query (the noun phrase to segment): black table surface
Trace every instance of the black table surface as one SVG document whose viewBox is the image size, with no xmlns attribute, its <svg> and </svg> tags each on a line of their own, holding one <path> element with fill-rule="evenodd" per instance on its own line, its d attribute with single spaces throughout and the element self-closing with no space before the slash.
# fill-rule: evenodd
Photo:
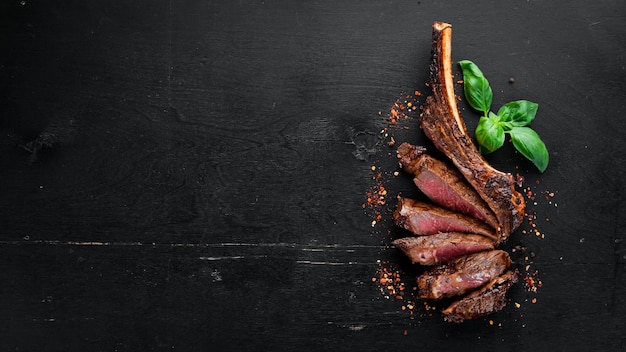
<svg viewBox="0 0 626 352">
<path fill-rule="evenodd" d="M 300 1 L 10 1 L 0 4 L 0 312 L 0 351 L 141 351 L 145 350 L 322 351 L 476 350 L 485 351 L 622 351 L 626 349 L 626 295 L 625 198 L 626 4 L 622 1 Z M 551 163 L 542 175 L 508 145 L 486 158 L 497 168 L 523 176 L 530 216 L 505 244 L 524 280 L 509 292 L 510 302 L 502 312 L 462 324 L 444 323 L 437 309 L 429 310 L 410 292 L 415 274 L 424 269 L 409 263 L 389 242 L 403 233 L 389 221 L 398 194 L 420 197 L 408 176 L 398 170 L 389 141 L 430 145 L 419 128 L 417 109 L 427 91 L 432 21 L 444 21 L 453 24 L 453 60 L 470 59 L 480 66 L 494 90 L 494 109 L 510 100 L 527 99 L 540 104 L 533 126 L 548 146 Z M 401 281 L 407 289 L 393 293 L 379 281 L 384 272 Z M 479 114 L 459 103 L 468 126 L 472 132 Z M 385 204 L 369 204 L 366 196 L 385 188 Z M 401 119 L 394 125 L 389 117 L 404 104 Z"/>
</svg>

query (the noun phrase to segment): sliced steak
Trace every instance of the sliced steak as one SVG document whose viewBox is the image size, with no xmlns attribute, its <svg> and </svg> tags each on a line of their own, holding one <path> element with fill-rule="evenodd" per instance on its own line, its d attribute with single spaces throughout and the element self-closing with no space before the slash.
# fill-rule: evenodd
<svg viewBox="0 0 626 352">
<path fill-rule="evenodd" d="M 511 262 L 510 258 L 507 252 L 500 250 L 493 250 L 468 255 L 456 259 L 445 264 L 433 267 L 421 275 L 417 279 L 418 293 L 420 298 L 434 300 L 461 295 L 478 288 L 502 274 L 509 266 Z"/>
<path fill-rule="evenodd" d="M 497 312 L 503 309 L 507 302 L 505 295 L 511 286 L 518 281 L 518 272 L 509 271 L 501 276 L 496 278 L 480 289 L 471 293 L 459 300 L 454 302 L 447 308 L 442 311 L 445 320 L 451 322 L 460 323 L 466 320 L 473 319 Z"/>
<path fill-rule="evenodd" d="M 479 220 L 470 216 L 458 213 L 433 205 L 407 198 L 398 197 L 398 204 L 393 216 L 395 224 L 417 235 L 431 235 L 444 232 L 459 232 L 479 234 L 495 240 L 498 238 L 493 229 Z"/>
<path fill-rule="evenodd" d="M 415 175 L 413 180 L 417 187 L 432 201 L 448 209 L 470 215 L 485 222 L 495 229 L 499 227 L 497 219 L 486 203 L 468 183 L 460 172 L 453 167 L 426 154 L 423 147 L 414 146 L 405 142 L 398 149 L 398 156 L 401 165 L 406 171 Z"/>
<path fill-rule="evenodd" d="M 504 241 L 511 232 L 521 224 L 525 211 L 525 203 L 522 195 L 515 190 L 515 184 L 513 176 L 509 173 L 504 173 L 490 166 L 479 152 L 470 136 L 456 104 L 452 69 L 451 46 L 452 25 L 436 21 L 433 26 L 433 37 L 430 68 L 432 95 L 427 98 L 422 108 L 422 112 L 420 116 L 420 124 L 428 138 L 432 140 L 436 147 L 448 157 L 494 213 L 499 223 L 498 233 Z"/>
<path fill-rule="evenodd" d="M 426 155 L 427 151 L 426 147 L 413 145 L 406 142 L 404 142 L 397 148 L 397 156 L 399 160 L 400 164 L 404 170 L 412 174 L 416 174 L 419 170 L 415 163 L 421 156 Z"/>
<path fill-rule="evenodd" d="M 461 256 L 494 249 L 494 245 L 492 240 L 486 237 L 480 235 L 454 232 L 448 233 L 441 233 L 428 236 L 422 236 L 401 238 L 393 241 L 392 244 L 404 252 L 413 263 L 418 263 L 422 265 L 432 265 L 444 263 Z"/>
</svg>

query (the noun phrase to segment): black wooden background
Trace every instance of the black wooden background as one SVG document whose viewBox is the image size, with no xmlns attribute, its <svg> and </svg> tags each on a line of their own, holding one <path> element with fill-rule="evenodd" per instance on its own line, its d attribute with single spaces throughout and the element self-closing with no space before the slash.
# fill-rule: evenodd
<svg viewBox="0 0 626 352">
<path fill-rule="evenodd" d="M 626 304 L 625 189 L 626 5 L 623 1 L 343 1 L 66 1 L 6 0 L 0 9 L 0 351 L 151 351 L 155 350 L 320 351 L 478 350 L 483 351 L 623 351 L 626 347 Z M 547 172 L 539 174 L 509 147 L 489 157 L 496 167 L 523 175 L 537 200 L 528 202 L 542 239 L 527 222 L 505 245 L 511 252 L 521 271 L 535 274 L 544 283 L 535 294 L 519 283 L 510 292 L 512 303 L 497 315 L 458 325 L 444 323 L 437 312 L 403 310 L 404 302 L 381 294 L 378 269 L 397 266 L 408 281 L 415 270 L 388 242 L 400 233 L 387 220 L 397 193 L 416 194 L 405 175 L 393 176 L 396 166 L 382 128 L 399 141 L 427 144 L 414 116 L 392 127 L 387 119 L 395 101 L 427 88 L 431 25 L 436 20 L 453 23 L 453 58 L 476 61 L 492 84 L 495 109 L 509 100 L 526 99 L 540 103 L 534 127 L 549 146 L 551 160 Z M 381 181 L 388 191 L 387 206 L 363 208 L 367 193 Z M 474 126 L 478 115 L 462 105 L 468 126 Z M 383 218 L 372 226 L 377 211 Z"/>
</svg>

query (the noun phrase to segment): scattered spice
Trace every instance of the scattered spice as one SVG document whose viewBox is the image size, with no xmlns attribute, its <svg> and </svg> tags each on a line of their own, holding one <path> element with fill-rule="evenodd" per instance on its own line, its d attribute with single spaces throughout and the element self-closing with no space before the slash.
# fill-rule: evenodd
<svg viewBox="0 0 626 352">
<path fill-rule="evenodd" d="M 543 225 L 551 221 L 549 217 L 545 217 L 545 223 L 538 220 L 535 208 L 545 201 L 549 206 L 558 192 L 549 190 L 541 191 L 535 191 L 534 189 L 540 186 L 540 180 L 535 180 L 532 184 L 523 188 L 523 193 L 526 198 L 527 202 L 526 216 L 525 217 L 527 226 L 521 230 L 522 235 L 529 236 L 530 234 L 533 238 L 541 240 L 545 238 L 545 234 L 542 229 Z M 540 278 L 538 270 L 534 269 L 534 263 L 535 253 L 531 251 L 527 253 L 526 248 L 522 248 L 521 252 L 525 254 L 522 259 L 523 264 L 522 281 L 523 288 L 534 297 L 528 299 L 533 305 L 538 301 L 535 296 L 543 285 L 542 281 Z M 516 309 L 522 306 L 518 303 L 515 303 Z"/>
<path fill-rule="evenodd" d="M 414 306 L 412 301 L 405 301 L 405 283 L 402 278 L 400 270 L 398 266 L 392 264 L 387 261 L 383 261 L 377 260 L 378 265 L 377 276 L 372 278 L 373 283 L 378 281 L 380 293 L 387 299 L 397 299 L 405 302 L 401 309 L 404 310 L 412 310 Z"/>
<path fill-rule="evenodd" d="M 543 285 L 542 281 L 539 279 L 538 275 L 538 271 L 531 272 L 527 270 L 524 277 L 524 288 L 528 291 L 533 293 L 537 293 L 538 288 L 541 288 Z"/>
<path fill-rule="evenodd" d="M 390 109 L 389 115 L 389 119 L 392 124 L 397 124 L 399 119 L 407 119 L 413 117 L 412 113 L 416 112 L 420 104 L 417 100 L 417 98 L 421 97 L 422 93 L 416 90 L 413 95 L 405 95 L 402 97 L 397 99 L 392 105 Z"/>
<path fill-rule="evenodd" d="M 382 184 L 378 183 L 373 186 L 368 190 L 367 195 L 367 204 L 371 206 L 386 205 L 385 197 L 387 194 L 387 190 Z M 378 173 L 375 177 L 376 180 L 382 178 L 382 174 Z"/>
<path fill-rule="evenodd" d="M 387 203 L 387 188 L 392 178 L 400 175 L 395 157 L 395 150 L 389 150 L 384 154 L 388 159 L 379 162 L 371 166 L 371 175 L 372 183 L 367 192 L 366 202 L 361 205 L 370 215 L 373 234 L 381 235 L 381 243 L 386 245 L 390 242 L 391 230 L 385 228 L 386 220 L 392 217 L 388 216 L 393 212 L 392 205 Z M 398 301 L 400 310 L 411 320 L 424 315 L 429 315 L 432 313 L 422 311 L 417 298 L 417 290 L 414 274 L 407 275 L 401 269 L 399 264 L 385 260 L 378 260 L 376 274 L 371 281 L 377 285 L 381 295 L 385 299 Z M 394 147 L 396 143 L 396 134 L 402 134 L 411 133 L 411 127 L 408 123 L 414 124 L 414 120 L 420 112 L 419 107 L 422 103 L 418 100 L 423 94 L 417 90 L 412 94 L 403 94 L 395 100 L 390 109 L 388 114 L 383 121 L 386 125 L 381 130 L 381 136 L 389 147 Z M 402 334 L 407 335 L 409 330 L 404 330 Z M 384 116 L 379 111 L 379 116 Z"/>
</svg>

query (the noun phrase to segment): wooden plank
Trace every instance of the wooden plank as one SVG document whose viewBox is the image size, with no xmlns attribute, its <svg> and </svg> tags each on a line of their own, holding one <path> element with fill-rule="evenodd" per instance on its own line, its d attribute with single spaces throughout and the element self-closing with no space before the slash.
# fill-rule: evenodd
<svg viewBox="0 0 626 352">
<path fill-rule="evenodd" d="M 450 2 L 362 3 L 316 2 L 150 2 L 21 2 L 0 3 L 0 214 L 0 299 L 2 303 L 1 350 L 286 350 L 424 349 L 479 350 L 623 350 L 625 302 L 624 196 L 623 91 L 624 5 L 616 2 L 524 3 Z M 477 61 L 494 87 L 494 109 L 510 100 L 527 99 L 540 103 L 539 115 L 533 125 L 549 146 L 551 161 L 547 172 L 540 175 L 509 146 L 488 158 L 496 167 L 526 176 L 524 187 L 537 197 L 528 204 L 533 223 L 526 221 L 505 246 L 524 275 L 536 271 L 544 286 L 534 293 L 517 284 L 511 291 L 511 303 L 501 314 L 460 325 L 443 324 L 437 311 L 428 311 L 409 294 L 397 300 L 376 282 L 380 269 L 399 270 L 407 288 L 420 270 L 389 245 L 392 239 L 406 234 L 390 222 L 396 194 L 420 197 L 407 175 L 402 174 L 381 130 L 387 127 L 396 140 L 430 145 L 419 131 L 416 117 L 389 126 L 388 114 L 395 101 L 417 90 L 426 93 L 431 21 L 446 20 L 454 25 L 453 58 Z M 388 192 L 385 206 L 363 207 L 379 173 Z M 471 131 L 476 124 L 477 115 L 461 101 L 462 112 Z M 405 308 L 409 299 L 417 305 L 413 310 Z"/>
</svg>

